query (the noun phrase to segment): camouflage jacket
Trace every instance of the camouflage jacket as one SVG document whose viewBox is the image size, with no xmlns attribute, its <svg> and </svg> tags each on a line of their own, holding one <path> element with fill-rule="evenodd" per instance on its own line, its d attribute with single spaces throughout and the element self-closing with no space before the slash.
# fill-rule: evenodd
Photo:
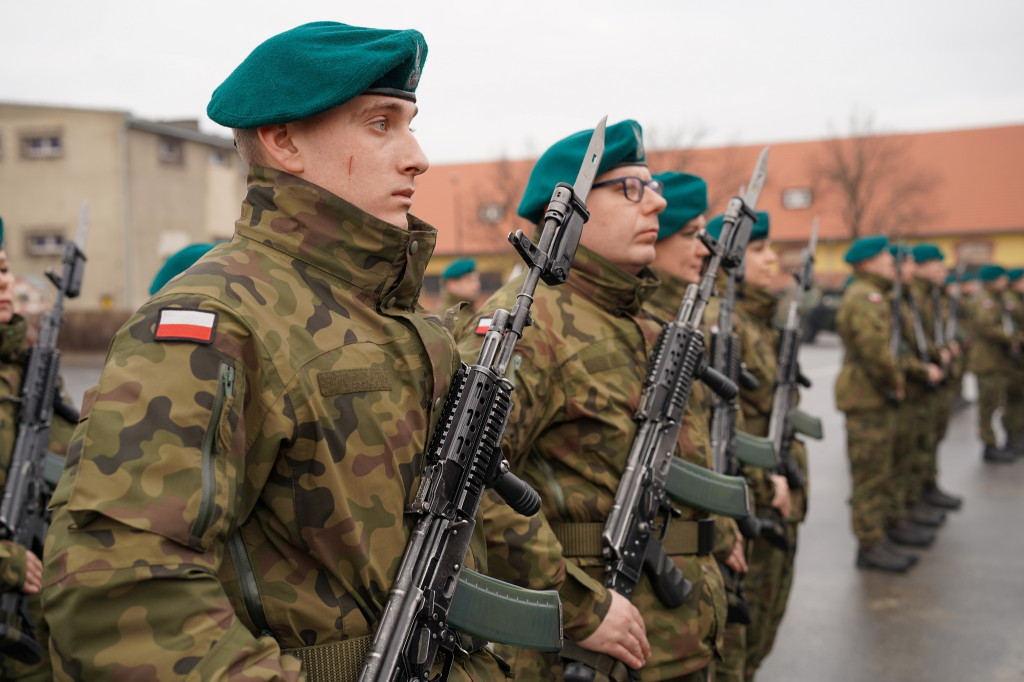
<svg viewBox="0 0 1024 682">
<path fill-rule="evenodd" d="M 634 278 L 587 249 L 580 246 L 567 283 L 559 287 L 538 286 L 531 311 L 534 324 L 517 345 L 511 376 L 515 384 L 514 405 L 502 446 L 514 470 L 542 492 L 542 511 L 533 519 L 520 518 L 504 505 L 488 505 L 484 518 L 489 549 L 488 566 L 493 575 L 531 588 L 558 589 L 563 599 L 566 637 L 578 641 L 592 633 L 607 611 L 610 598 L 602 584 L 605 563 L 600 556 L 567 558 L 552 526 L 564 522 L 605 524 L 637 429 L 633 418 L 638 406 L 650 354 L 662 326 L 640 307 L 658 282 L 649 270 Z M 725 613 L 724 589 L 713 556 L 673 556 L 674 560 L 694 586 L 688 601 L 672 611 L 658 601 L 645 574 L 638 583 L 632 600 L 643 615 L 653 652 L 642 673 L 644 679 L 669 679 L 706 667 L 717 644 Z M 511 308 L 522 286 L 524 275 L 507 282 L 481 309 Z M 481 338 L 471 331 L 459 341 L 464 355 L 476 354 Z M 683 506 L 683 517 L 673 523 L 694 519 L 696 512 Z M 516 663 L 525 672 L 533 663 Z"/>
<path fill-rule="evenodd" d="M 973 342 L 969 353 L 968 370 L 978 374 L 988 374 L 1007 371 L 1012 364 L 1020 361 L 1012 359 L 1010 354 L 1012 338 L 1004 327 L 1004 308 L 1002 294 L 986 288 L 978 296 L 972 308 L 972 320 L 971 327 Z"/>
<path fill-rule="evenodd" d="M 902 291 L 903 295 L 899 308 L 901 319 L 901 337 L 898 363 L 907 380 L 907 389 L 913 396 L 919 396 L 924 392 L 928 377 L 928 364 L 935 361 L 931 356 L 934 346 L 926 343 L 928 335 L 921 296 L 910 287 L 904 287 Z M 912 296 L 917 306 L 925 343 L 927 360 L 923 360 L 918 349 L 918 333 L 915 329 L 915 321 L 913 309 L 910 302 Z"/>
<path fill-rule="evenodd" d="M 681 457 L 693 463 L 710 469 L 714 468 L 711 454 L 709 425 L 712 393 L 702 382 L 696 381 L 685 411 L 679 439 Z M 662 324 L 675 320 L 687 287 L 687 282 L 661 269 L 651 268 L 662 284 L 650 295 L 644 305 Z M 716 558 L 724 561 L 733 550 L 738 534 L 738 528 L 735 521 L 727 517 L 715 516 L 717 529 L 715 553 Z"/>
<path fill-rule="evenodd" d="M 900 381 L 899 368 L 889 349 L 891 323 L 891 282 L 872 274 L 856 272 L 843 294 L 836 318 L 838 331 L 844 347 L 843 365 L 836 383 L 835 392 L 837 409 L 845 412 L 868 411 L 888 409 L 892 406 L 887 400 L 887 393 L 898 389 Z"/>
<path fill-rule="evenodd" d="M 43 596 L 55 653 L 68 677 L 98 680 L 115 678 L 268 680 L 301 679 L 299 660 L 279 651 L 369 635 L 381 613 L 410 532 L 402 513 L 418 482 L 423 453 L 460 359 L 452 337 L 416 303 L 437 231 L 411 216 L 407 231 L 382 222 L 319 187 L 282 172 L 254 167 L 233 240 L 217 247 L 137 311 L 113 338 L 99 385 L 87 393 L 65 474 L 54 496 L 54 519 L 47 541 Z M 488 653 L 480 652 L 456 666 L 455 679 L 493 679 L 498 671 Z M 480 567 L 473 555 L 465 564 Z"/>
</svg>

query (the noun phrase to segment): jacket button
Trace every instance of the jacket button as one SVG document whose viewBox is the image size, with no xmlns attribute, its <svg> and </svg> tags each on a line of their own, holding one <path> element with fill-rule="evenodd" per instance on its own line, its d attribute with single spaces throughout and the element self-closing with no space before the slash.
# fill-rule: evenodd
<svg viewBox="0 0 1024 682">
<path fill-rule="evenodd" d="M 414 254 L 417 253 L 418 249 L 418 242 L 414 240 L 414 241 L 411 242 L 409 246 L 409 250 L 410 254 Z"/>
</svg>

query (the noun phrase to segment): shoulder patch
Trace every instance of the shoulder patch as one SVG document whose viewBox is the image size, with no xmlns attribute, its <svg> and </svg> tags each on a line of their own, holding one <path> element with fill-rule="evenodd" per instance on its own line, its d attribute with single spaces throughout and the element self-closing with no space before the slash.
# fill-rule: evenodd
<svg viewBox="0 0 1024 682">
<path fill-rule="evenodd" d="M 868 301 L 872 303 L 879 303 L 883 301 L 883 297 L 880 293 L 876 292 L 870 292 L 867 297 Z"/>
<path fill-rule="evenodd" d="M 487 332 L 493 321 L 493 317 L 482 317 L 478 322 L 475 332 L 478 335 L 485 335 Z"/>
<path fill-rule="evenodd" d="M 165 308 L 160 310 L 159 317 L 154 336 L 155 341 L 188 341 L 207 345 L 212 343 L 217 319 L 217 313 L 195 309 Z"/>
</svg>

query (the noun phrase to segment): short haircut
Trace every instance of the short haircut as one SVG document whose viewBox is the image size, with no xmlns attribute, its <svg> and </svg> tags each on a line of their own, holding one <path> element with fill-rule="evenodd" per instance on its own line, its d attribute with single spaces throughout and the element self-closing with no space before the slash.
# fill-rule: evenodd
<svg viewBox="0 0 1024 682">
<path fill-rule="evenodd" d="M 233 129 L 233 134 L 236 148 L 242 160 L 248 166 L 267 166 L 264 147 L 256 128 L 246 128 L 244 129 Z"/>
</svg>

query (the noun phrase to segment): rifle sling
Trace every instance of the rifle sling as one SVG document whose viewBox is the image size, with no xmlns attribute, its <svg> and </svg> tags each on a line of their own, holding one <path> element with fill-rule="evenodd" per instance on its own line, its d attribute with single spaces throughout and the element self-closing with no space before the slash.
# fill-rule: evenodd
<svg viewBox="0 0 1024 682">
<path fill-rule="evenodd" d="M 695 555 L 707 555 L 713 550 L 715 537 L 715 521 L 712 517 L 695 521 L 673 521 L 668 524 L 666 535 L 661 541 L 667 556 Z M 606 524 L 599 522 L 585 522 L 583 523 L 554 523 L 551 528 L 563 547 L 563 557 L 602 557 L 602 534 Z"/>
</svg>

